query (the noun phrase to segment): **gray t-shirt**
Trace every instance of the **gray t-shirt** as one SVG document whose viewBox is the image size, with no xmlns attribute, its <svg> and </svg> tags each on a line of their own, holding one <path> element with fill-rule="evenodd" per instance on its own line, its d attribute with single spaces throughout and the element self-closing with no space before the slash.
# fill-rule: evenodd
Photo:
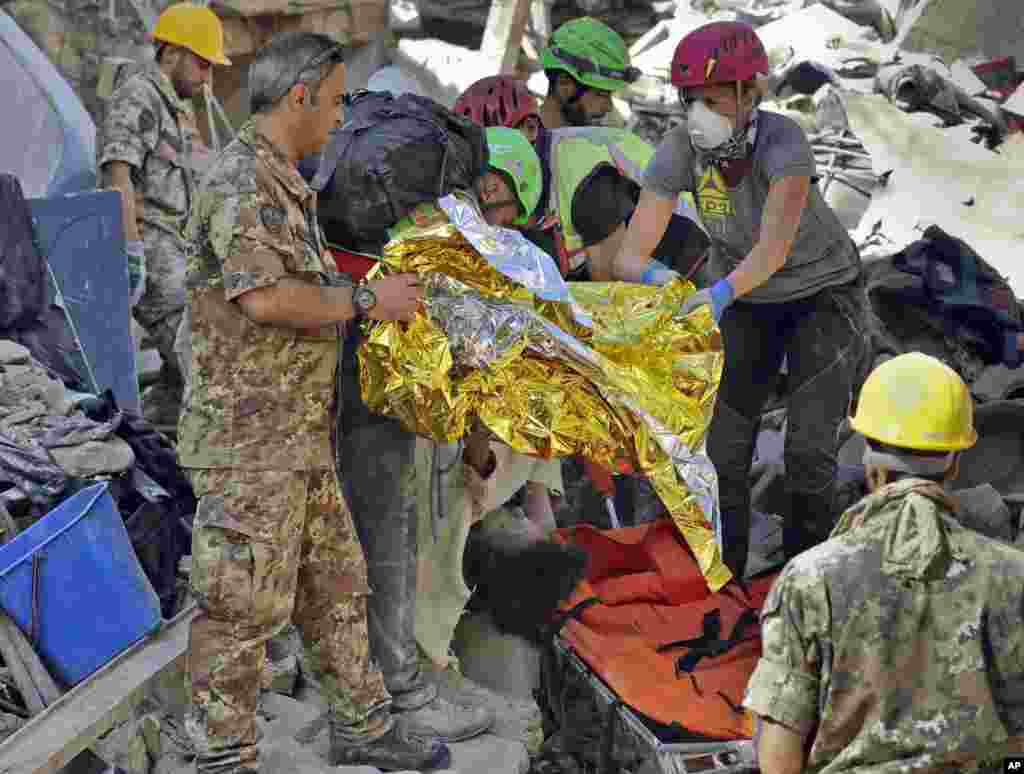
<svg viewBox="0 0 1024 774">
<path fill-rule="evenodd" d="M 726 276 L 743 260 L 758 241 L 763 208 L 772 182 L 788 176 L 814 176 L 816 172 L 813 151 L 801 127 L 791 119 L 779 114 L 761 110 L 750 170 L 735 188 L 729 188 L 720 170 L 702 161 L 702 154 L 692 146 L 685 124 L 677 127 L 664 138 L 645 171 L 644 188 L 672 200 L 685 191 L 693 192 L 701 216 L 712 238 L 711 270 L 716 278 Z M 762 285 L 743 297 L 744 301 L 759 303 L 778 303 L 810 296 L 825 288 L 847 283 L 855 279 L 860 271 L 859 255 L 847 231 L 823 198 L 817 186 L 812 184 L 797 234 L 783 267 Z"/>
</svg>

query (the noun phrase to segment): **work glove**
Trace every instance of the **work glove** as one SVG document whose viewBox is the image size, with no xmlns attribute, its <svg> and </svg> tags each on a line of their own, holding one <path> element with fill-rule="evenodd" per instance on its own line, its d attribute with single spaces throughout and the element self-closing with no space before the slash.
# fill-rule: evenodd
<svg viewBox="0 0 1024 774">
<path fill-rule="evenodd" d="M 707 305 L 711 307 L 712 316 L 717 326 L 724 311 L 735 299 L 735 291 L 728 279 L 723 278 L 710 287 L 696 292 L 685 300 L 680 310 L 680 315 L 685 316 L 702 306 Z"/>
<path fill-rule="evenodd" d="M 682 277 L 679 273 L 669 268 L 658 260 L 650 260 L 641 276 L 641 283 L 646 285 L 663 286 Z"/>
<path fill-rule="evenodd" d="M 129 281 L 130 299 L 130 306 L 133 307 L 138 303 L 145 291 L 146 283 L 146 268 L 144 244 L 140 239 L 139 241 L 127 241 L 126 246 L 126 251 Z"/>
<path fill-rule="evenodd" d="M 1007 367 L 1012 369 L 1019 367 L 1024 359 L 1024 352 L 1021 347 L 1022 339 L 1024 339 L 1024 334 L 1018 334 L 1017 331 L 1010 331 L 1005 333 L 1003 357 L 1003 364 Z"/>
</svg>

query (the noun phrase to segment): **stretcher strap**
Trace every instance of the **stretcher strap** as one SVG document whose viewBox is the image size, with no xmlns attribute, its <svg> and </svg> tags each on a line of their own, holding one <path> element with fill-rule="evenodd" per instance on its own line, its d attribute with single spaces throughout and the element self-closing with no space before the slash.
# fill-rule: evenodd
<svg viewBox="0 0 1024 774">
<path fill-rule="evenodd" d="M 721 613 L 718 607 L 703 616 L 703 633 L 697 638 L 672 642 L 658 646 L 655 651 L 660 653 L 676 647 L 685 647 L 689 649 L 688 653 L 678 658 L 675 667 L 676 677 L 680 678 L 683 673 L 690 674 L 704 657 L 719 657 L 744 640 L 747 628 L 757 623 L 757 611 L 748 607 L 740 616 L 727 640 L 721 639 Z"/>
<path fill-rule="evenodd" d="M 546 638 L 550 638 L 559 633 L 566 623 L 571 619 L 579 620 L 584 611 L 595 604 L 601 603 L 601 600 L 595 596 L 586 599 L 580 602 L 569 609 L 560 611 L 553 619 L 546 633 Z"/>
</svg>

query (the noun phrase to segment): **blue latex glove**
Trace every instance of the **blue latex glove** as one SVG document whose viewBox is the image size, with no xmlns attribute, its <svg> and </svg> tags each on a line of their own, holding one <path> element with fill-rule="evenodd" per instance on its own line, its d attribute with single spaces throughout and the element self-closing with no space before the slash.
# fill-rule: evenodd
<svg viewBox="0 0 1024 774">
<path fill-rule="evenodd" d="M 1015 330 L 1005 333 L 1003 359 L 1003 364 L 1007 367 L 1012 369 L 1019 367 L 1024 359 L 1024 354 L 1018 346 L 1018 334 Z"/>
<path fill-rule="evenodd" d="M 128 270 L 130 295 L 130 304 L 133 308 L 144 294 L 146 285 L 146 266 L 144 246 L 143 241 L 127 241 L 126 246 L 126 254 Z"/>
<path fill-rule="evenodd" d="M 711 307 L 712 316 L 716 324 L 720 321 L 723 311 L 735 300 L 735 291 L 728 279 L 723 278 L 710 287 L 699 291 L 687 298 L 680 310 L 680 315 L 685 316 L 702 306 L 707 305 Z"/>
<path fill-rule="evenodd" d="M 663 286 L 682 277 L 679 273 L 670 269 L 665 265 L 659 261 L 651 259 L 645 268 L 640 280 L 642 284 L 658 286 Z"/>
</svg>

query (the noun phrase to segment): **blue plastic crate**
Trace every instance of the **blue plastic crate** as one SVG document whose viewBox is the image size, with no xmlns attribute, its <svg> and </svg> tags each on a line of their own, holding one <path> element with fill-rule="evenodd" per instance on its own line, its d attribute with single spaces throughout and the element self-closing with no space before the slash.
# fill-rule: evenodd
<svg viewBox="0 0 1024 774">
<path fill-rule="evenodd" d="M 33 610 L 33 565 L 38 563 L 36 612 L 38 642 L 35 648 L 55 677 L 69 687 L 75 685 L 136 642 L 159 628 L 162 622 L 159 599 L 140 566 L 121 518 L 104 482 L 79 491 L 10 542 L 0 547 L 0 605 L 26 634 L 31 633 Z"/>
</svg>

